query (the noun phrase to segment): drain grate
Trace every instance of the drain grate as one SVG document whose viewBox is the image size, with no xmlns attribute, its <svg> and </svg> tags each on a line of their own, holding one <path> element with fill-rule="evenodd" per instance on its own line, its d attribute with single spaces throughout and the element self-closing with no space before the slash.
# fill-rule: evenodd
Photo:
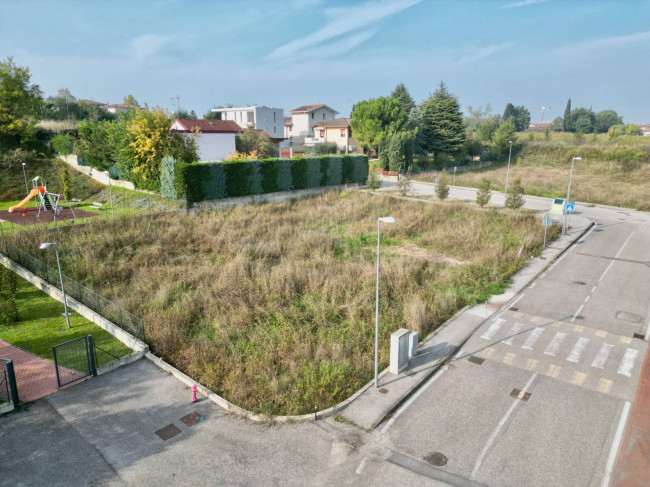
<svg viewBox="0 0 650 487">
<path fill-rule="evenodd" d="M 389 391 L 389 390 L 385 388 L 381 388 L 380 387 L 379 392 L 383 394 L 387 394 Z"/>
<path fill-rule="evenodd" d="M 525 392 L 522 396 L 522 391 L 518 389 L 514 388 L 510 394 L 511 397 L 517 398 L 523 401 L 527 401 L 530 398 L 531 394 L 530 392 Z"/>
<path fill-rule="evenodd" d="M 448 460 L 446 456 L 439 452 L 433 452 L 423 457 L 425 461 L 434 466 L 442 466 L 446 465 Z"/>
<path fill-rule="evenodd" d="M 163 441 L 165 441 L 182 432 L 174 424 L 170 424 L 154 433 L 159 436 Z"/>
<path fill-rule="evenodd" d="M 509 309 L 512 311 L 519 311 L 519 308 L 517 307 L 510 307 Z"/>
<path fill-rule="evenodd" d="M 644 340 L 645 338 L 645 336 L 643 334 L 639 333 L 634 333 L 633 336 L 633 338 L 636 338 Z"/>
<path fill-rule="evenodd" d="M 485 360 L 486 359 L 474 356 L 470 356 L 468 360 L 471 363 L 479 365 L 482 365 Z"/>
<path fill-rule="evenodd" d="M 205 419 L 202 415 L 196 412 L 193 412 L 185 416 L 180 419 L 183 423 L 190 427 Z"/>
</svg>

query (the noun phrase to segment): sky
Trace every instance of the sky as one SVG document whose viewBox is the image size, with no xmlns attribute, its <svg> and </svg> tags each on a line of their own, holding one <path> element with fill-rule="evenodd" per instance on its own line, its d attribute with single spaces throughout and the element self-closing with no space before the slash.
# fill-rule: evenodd
<svg viewBox="0 0 650 487">
<path fill-rule="evenodd" d="M 173 110 L 178 95 L 180 106 L 201 116 L 214 106 L 232 104 L 236 106 L 263 105 L 292 109 L 304 104 L 325 103 L 347 117 L 356 101 L 389 95 L 397 83 L 403 82 L 417 103 L 429 96 L 442 80 L 458 98 L 462 108 L 491 105 L 494 113 L 502 113 L 507 102 L 528 107 L 549 107 L 544 120 L 562 116 L 568 97 L 574 108 L 581 106 L 598 111 L 611 108 L 624 117 L 624 122 L 650 123 L 650 0 L 444 0 L 266 0 L 106 0 L 60 1 L 0 0 L 0 60 L 12 55 L 17 64 L 31 68 L 32 80 L 49 96 L 66 87 L 78 98 L 119 104 L 130 93 L 140 102 Z M 532 122 L 540 122 L 541 110 L 531 109 Z"/>
</svg>

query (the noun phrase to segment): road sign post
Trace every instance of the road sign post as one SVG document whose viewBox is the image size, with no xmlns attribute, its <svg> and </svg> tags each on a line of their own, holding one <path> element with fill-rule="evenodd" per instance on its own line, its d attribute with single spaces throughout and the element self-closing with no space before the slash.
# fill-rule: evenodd
<svg viewBox="0 0 650 487">
<path fill-rule="evenodd" d="M 456 176 L 457 166 L 454 166 L 453 184 L 454 186 L 455 184 L 455 180 Z"/>
<path fill-rule="evenodd" d="M 549 226 L 552 226 L 553 222 L 549 214 L 546 214 L 542 221 L 542 225 L 544 226 L 544 249 L 546 246 L 547 230 Z"/>
</svg>

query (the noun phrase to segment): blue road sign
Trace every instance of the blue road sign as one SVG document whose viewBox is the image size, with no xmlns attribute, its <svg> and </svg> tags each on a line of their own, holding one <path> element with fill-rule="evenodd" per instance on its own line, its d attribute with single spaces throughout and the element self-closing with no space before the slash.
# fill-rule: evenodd
<svg viewBox="0 0 650 487">
<path fill-rule="evenodd" d="M 567 204 L 565 208 L 567 213 L 575 212 L 574 211 L 574 204 Z"/>
</svg>

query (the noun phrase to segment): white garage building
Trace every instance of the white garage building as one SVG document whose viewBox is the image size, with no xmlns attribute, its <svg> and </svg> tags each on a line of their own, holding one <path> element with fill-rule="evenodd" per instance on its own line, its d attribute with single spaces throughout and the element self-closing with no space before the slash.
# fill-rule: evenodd
<svg viewBox="0 0 650 487">
<path fill-rule="evenodd" d="M 233 121 L 223 120 L 176 119 L 172 125 L 170 130 L 180 133 L 187 134 L 197 133 L 196 141 L 198 161 L 213 161 L 222 160 L 228 155 L 236 151 L 235 141 L 235 137 L 241 130 L 240 126 Z"/>
</svg>

